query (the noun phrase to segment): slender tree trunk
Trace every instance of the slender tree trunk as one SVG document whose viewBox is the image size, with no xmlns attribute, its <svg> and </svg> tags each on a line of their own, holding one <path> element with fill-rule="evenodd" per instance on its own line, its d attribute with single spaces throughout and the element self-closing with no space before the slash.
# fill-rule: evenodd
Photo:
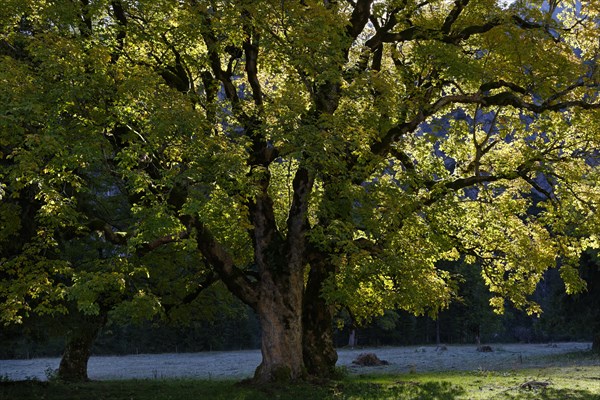
<svg viewBox="0 0 600 400">
<path fill-rule="evenodd" d="M 597 332 L 594 334 L 592 346 L 592 351 L 596 353 L 600 353 L 600 332 Z"/>
<path fill-rule="evenodd" d="M 60 380 L 72 382 L 80 382 L 89 380 L 87 373 L 87 366 L 93 344 L 100 330 L 104 325 L 106 318 L 102 316 L 89 317 L 85 316 L 74 325 L 67 334 L 67 340 L 64 352 L 59 365 L 58 376 Z"/>
<path fill-rule="evenodd" d="M 302 344 L 302 300 L 303 280 L 302 271 L 292 273 L 288 272 L 282 273 L 266 272 L 261 275 L 260 300 L 257 306 L 257 313 L 260 321 L 262 337 L 261 351 L 263 360 L 256 370 L 254 380 L 259 383 L 292 381 L 303 379 L 306 375 L 303 359 Z"/>
<path fill-rule="evenodd" d="M 351 327 L 350 333 L 349 335 L 348 346 L 353 349 L 357 344 L 357 340 L 356 329 L 355 327 Z"/>
<path fill-rule="evenodd" d="M 330 377 L 334 371 L 338 356 L 333 343 L 333 317 L 331 308 L 322 296 L 322 284 L 328 277 L 331 271 L 332 267 L 327 264 L 321 263 L 312 263 L 304 295 L 302 320 L 303 322 L 303 357 L 307 372 L 311 375 L 326 378 Z"/>
</svg>

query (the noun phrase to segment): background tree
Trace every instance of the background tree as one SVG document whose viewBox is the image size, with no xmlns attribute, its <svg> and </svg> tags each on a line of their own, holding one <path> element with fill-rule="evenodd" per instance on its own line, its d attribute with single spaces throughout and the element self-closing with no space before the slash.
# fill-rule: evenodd
<svg viewBox="0 0 600 400">
<path fill-rule="evenodd" d="M 555 330 L 558 337 L 574 340 L 584 337 L 592 340 L 592 350 L 598 352 L 600 348 L 599 337 L 598 313 L 599 291 L 598 285 L 600 281 L 599 270 L 598 250 L 588 250 L 582 254 L 579 270 L 581 277 L 586 281 L 586 290 L 573 296 L 566 296 L 560 285 L 551 288 L 549 296 L 552 300 L 551 311 L 542 320 L 544 329 L 550 331 Z"/>
<path fill-rule="evenodd" d="M 128 254 L 147 253 L 177 241 L 179 249 L 197 253 L 199 268 L 210 268 L 236 296 L 256 311 L 261 327 L 263 361 L 256 372 L 257 382 L 303 378 L 305 373 L 328 373 L 337 360 L 331 338 L 332 307 L 339 305 L 352 308 L 357 318 L 395 307 L 434 314 L 453 298 L 451 276 L 436 263 L 465 255 L 468 262 L 479 262 L 485 282 L 495 295 L 490 303 L 502 311 L 506 299 L 535 313 L 539 308 L 528 298 L 545 269 L 556 266 L 558 257 L 568 292 L 583 285 L 574 267 L 582 249 L 596 244 L 598 190 L 595 160 L 598 143 L 598 2 L 570 3 L 515 2 L 509 5 L 490 0 L 411 2 L 361 0 L 284 2 L 65 0 L 50 4 L 26 1 L 10 2 L 2 12 L 3 38 L 2 81 L 26 81 L 24 88 L 13 84 L 2 92 L 14 101 L 2 105 L 2 159 L 18 159 L 19 168 L 0 177 L 4 186 L 33 191 L 40 204 L 36 218 L 51 227 L 62 224 L 81 225 L 78 194 L 89 189 L 83 177 L 97 161 L 125 183 L 133 220 L 128 226 L 85 226 L 111 239 L 127 241 Z M 544 198 L 537 216 L 528 215 L 533 191 Z M 30 281 L 22 287 L 55 291 L 54 283 Z M 47 229 L 42 237 L 52 249 L 55 231 Z M 15 128 L 26 145 L 10 146 Z M 24 90 L 31 94 L 24 110 L 17 101 Z M 34 258 L 26 256 L 18 271 L 29 269 Z M 20 309 L 6 308 L 10 319 L 18 319 Z M 40 277 L 47 275 L 48 264 L 42 264 Z M 2 295 L 7 306 L 13 298 Z"/>
<path fill-rule="evenodd" d="M 36 41 L 48 28 L 45 23 L 60 22 L 60 18 L 70 18 L 70 8 L 57 8 L 56 20 L 37 20 L 28 14 L 33 11 L 25 2 L 14 6 L 23 8 L 15 26 L 9 25 L 10 19 L 3 20 L 2 63 L 2 83 L 3 113 L 0 145 L 2 158 L 0 219 L 3 223 L 0 238 L 2 273 L 0 292 L 2 299 L 1 318 L 4 323 L 23 323 L 32 314 L 51 315 L 62 328 L 56 329 L 66 336 L 65 346 L 58 373 L 58 378 L 71 381 L 87 380 L 87 363 L 95 338 L 107 320 L 109 312 L 126 300 L 136 306 L 130 317 L 150 317 L 160 311 L 160 302 L 149 292 L 146 268 L 137 257 L 127 256 L 126 240 L 122 230 L 132 225 L 130 195 L 126 191 L 121 177 L 114 174 L 111 143 L 104 139 L 101 133 L 106 120 L 97 118 L 91 125 L 89 117 L 96 107 L 94 101 L 108 96 L 112 89 L 106 85 L 105 72 L 91 68 L 102 54 L 84 51 L 80 53 L 59 35 Z M 195 294 L 199 288 L 201 269 L 195 268 L 193 277 L 184 283 L 196 282 Z M 82 64 L 69 63 L 68 56 L 83 55 Z M 43 40 L 60 39 L 47 48 L 43 48 Z M 157 276 L 168 276 L 164 268 Z M 177 264 L 172 256 L 170 264 Z"/>
</svg>

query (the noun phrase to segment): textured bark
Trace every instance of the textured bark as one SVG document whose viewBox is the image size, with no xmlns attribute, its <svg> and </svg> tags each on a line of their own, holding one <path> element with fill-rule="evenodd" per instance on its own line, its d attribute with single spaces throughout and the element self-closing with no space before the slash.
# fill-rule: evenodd
<svg viewBox="0 0 600 400">
<path fill-rule="evenodd" d="M 322 295 L 322 284 L 332 271 L 332 267 L 328 268 L 328 264 L 312 263 L 304 295 L 303 308 L 303 358 L 307 372 L 311 375 L 326 378 L 330 377 L 334 371 L 338 356 L 333 343 L 333 317 L 331 308 Z"/>
<path fill-rule="evenodd" d="M 284 240 L 277 232 L 272 205 L 272 201 L 268 197 L 265 184 L 265 196 L 257 198 L 250 208 L 254 227 L 255 260 L 260 273 L 258 301 L 255 308 L 260 320 L 262 336 L 262 353 L 263 359 L 255 374 L 255 381 L 261 383 L 266 382 L 299 380 L 307 376 L 303 360 L 302 323 L 304 283 L 304 273 L 306 265 L 305 239 L 309 226 L 307 216 L 308 200 L 314 181 L 314 176 L 306 169 L 301 167 L 297 171 L 293 181 L 294 193 L 287 222 L 287 235 Z"/>
<path fill-rule="evenodd" d="M 302 275 L 298 273 L 292 274 L 280 274 L 264 273 L 261 280 L 260 301 L 256 310 L 260 320 L 262 339 L 261 349 L 262 355 L 262 361 L 256 370 L 254 380 L 259 383 L 292 381 L 303 379 L 306 373 L 302 356 L 302 290 L 303 286 Z"/>
<path fill-rule="evenodd" d="M 89 380 L 87 373 L 87 366 L 93 344 L 100 330 L 104 324 L 106 318 L 100 317 L 85 317 L 73 326 L 67 335 L 67 341 L 64 352 L 61 359 L 58 371 L 58 379 L 70 382 L 81 382 Z"/>
</svg>

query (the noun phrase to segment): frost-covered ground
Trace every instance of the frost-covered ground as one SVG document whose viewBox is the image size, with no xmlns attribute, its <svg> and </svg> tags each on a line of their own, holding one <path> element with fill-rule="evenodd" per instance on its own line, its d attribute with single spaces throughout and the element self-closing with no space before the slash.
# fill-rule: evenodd
<svg viewBox="0 0 600 400">
<path fill-rule="evenodd" d="M 437 350 L 435 346 L 389 347 L 357 349 L 340 349 L 338 366 L 345 366 L 352 373 L 358 374 L 371 373 L 399 373 L 433 371 L 472 370 L 493 370 L 530 367 L 548 365 L 548 360 L 541 360 L 543 356 L 586 350 L 590 349 L 590 343 L 560 343 L 552 345 L 542 344 L 500 344 L 491 346 L 494 351 L 489 353 L 477 352 L 475 345 L 450 346 L 444 351 Z M 233 378 L 238 379 L 250 377 L 261 360 L 260 350 L 174 354 L 151 354 L 120 356 L 91 356 L 88 367 L 89 377 L 95 380 L 118 379 L 152 379 L 172 377 L 195 377 L 209 379 Z M 20 380 L 36 378 L 42 380 L 47 379 L 48 372 L 58 368 L 59 358 L 41 358 L 26 360 L 0 360 L 0 379 Z M 360 353 L 374 352 L 380 359 L 388 361 L 389 365 L 377 367 L 360 367 L 351 363 Z"/>
</svg>

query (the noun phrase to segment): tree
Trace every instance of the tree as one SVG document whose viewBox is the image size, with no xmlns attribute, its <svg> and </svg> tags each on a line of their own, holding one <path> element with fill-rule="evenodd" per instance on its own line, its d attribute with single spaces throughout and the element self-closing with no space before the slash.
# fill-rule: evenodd
<svg viewBox="0 0 600 400">
<path fill-rule="evenodd" d="M 562 275 L 570 292 L 581 287 L 574 261 L 583 249 L 596 244 L 598 116 L 598 2 L 544 2 L 351 0 L 345 1 L 189 1 L 65 0 L 50 4 L 15 0 L 3 9 L 2 80 L 14 80 L 15 70 L 35 97 L 24 109 L 34 122 L 12 116 L 20 110 L 18 101 L 3 104 L 2 155 L 18 162 L 17 172 L 0 176 L 4 186 L 19 185 L 35 192 L 44 210 L 54 203 L 62 207 L 47 214 L 51 222 L 64 210 L 84 216 L 75 197 L 58 190 L 66 181 L 89 173 L 88 158 L 107 164 L 105 172 L 124 181 L 135 223 L 99 231 L 107 239 L 126 240 L 130 254 L 145 254 L 175 241 L 183 250 L 195 252 L 233 293 L 257 312 L 262 332 L 262 361 L 254 377 L 259 382 L 302 378 L 307 373 L 330 373 L 337 357 L 331 342 L 332 307 L 347 306 L 358 319 L 395 307 L 433 315 L 453 297 L 451 276 L 435 266 L 440 261 L 460 258 L 482 265 L 482 275 L 494 296 L 491 304 L 501 310 L 506 299 L 535 313 L 540 310 L 528 298 L 545 269 L 555 266 L 560 257 Z M 44 148 L 48 153 L 41 163 L 27 164 L 20 159 Z M 544 199 L 536 216 L 527 215 L 533 192 Z M 17 126 L 26 144 L 14 146 L 8 138 Z M 2 94 L 18 100 L 20 88 L 13 85 Z M 66 151 L 49 150 L 56 139 Z M 72 184 L 76 193 L 86 186 Z"/>
<path fill-rule="evenodd" d="M 576 340 L 587 339 L 592 339 L 592 352 L 600 353 L 600 337 L 599 310 L 598 306 L 599 302 L 600 262 L 597 250 L 589 250 L 581 254 L 579 271 L 581 276 L 586 282 L 586 290 L 573 296 L 566 296 L 560 288 L 553 288 L 553 312 L 545 316 L 545 324 L 551 329 L 555 330 L 559 335 Z"/>
</svg>

